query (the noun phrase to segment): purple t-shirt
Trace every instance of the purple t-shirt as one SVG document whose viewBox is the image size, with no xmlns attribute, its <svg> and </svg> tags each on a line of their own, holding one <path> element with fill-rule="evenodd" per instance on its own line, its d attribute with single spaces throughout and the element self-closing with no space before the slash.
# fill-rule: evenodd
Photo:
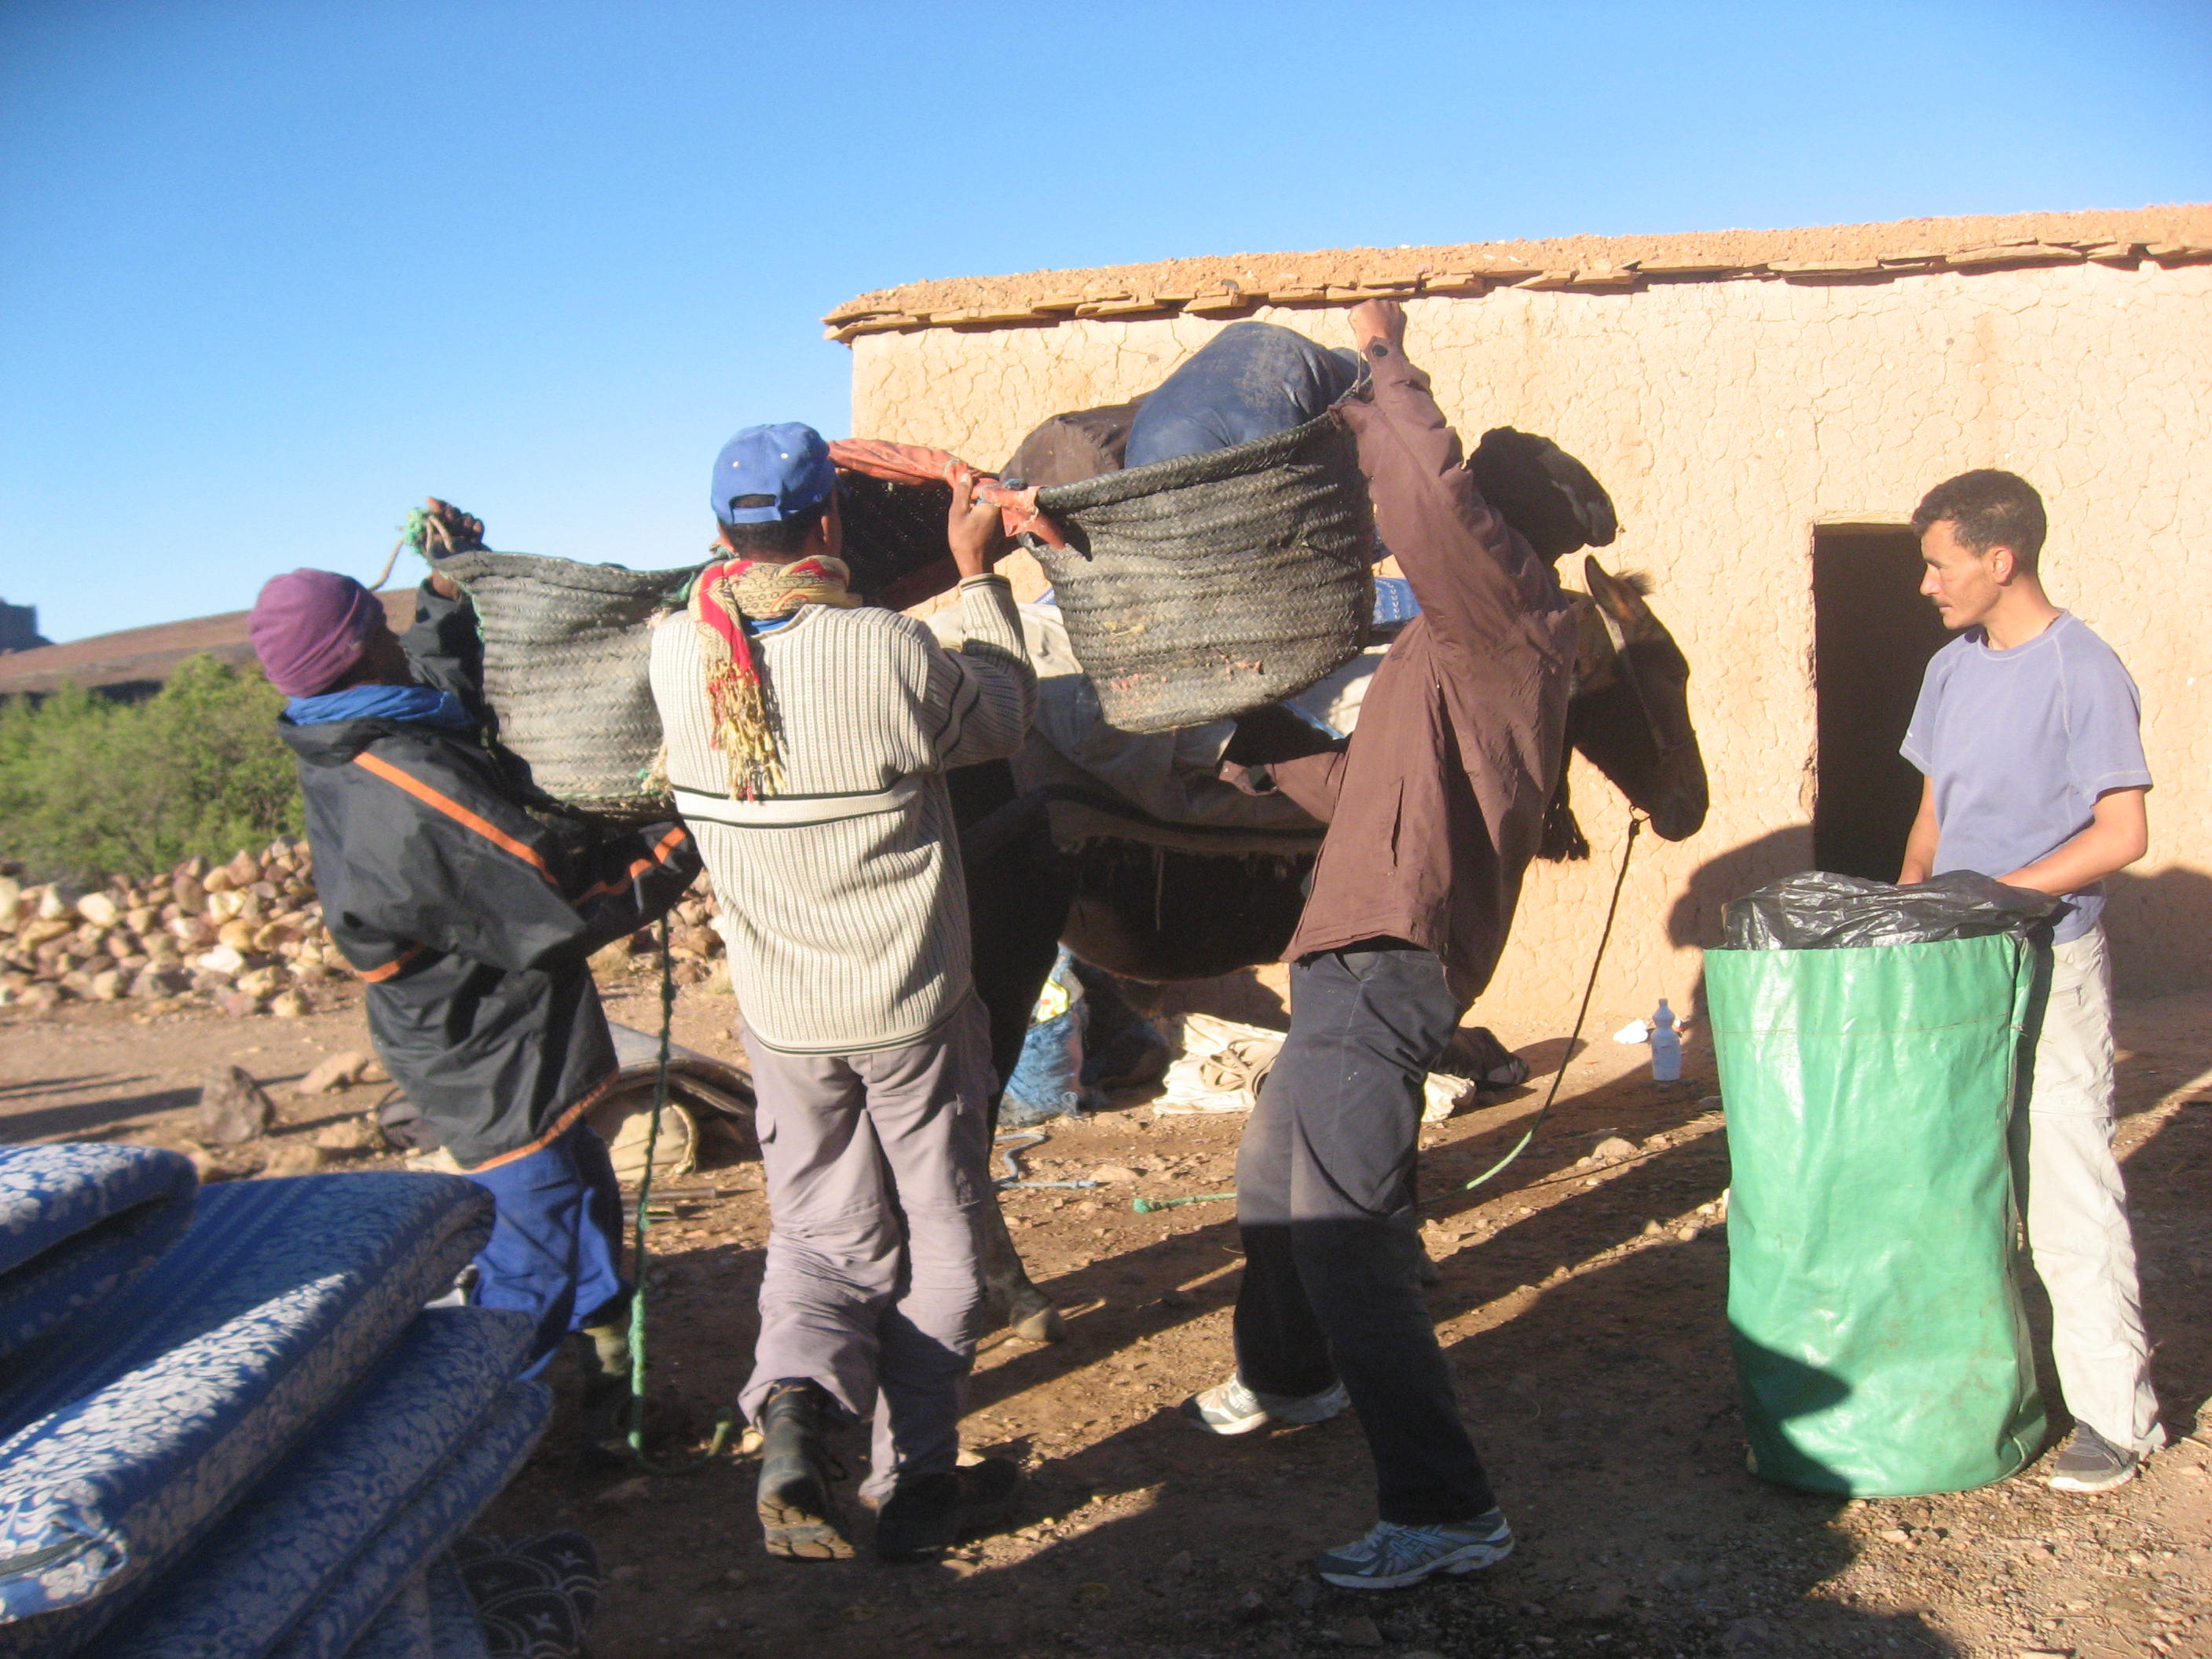
<svg viewBox="0 0 2212 1659">
<path fill-rule="evenodd" d="M 2096 797 L 2112 789 L 2151 785 L 2139 734 L 2140 698 L 2135 684 L 2114 651 L 2071 613 L 2063 612 L 2042 634 L 2008 651 L 1990 647 L 1980 628 L 1967 629 L 1930 659 L 1901 753 L 1933 781 L 1940 837 L 1932 874 L 1964 870 L 2000 878 L 2050 854 L 2092 824 Z M 2072 896 L 2053 933 L 2059 942 L 2080 937 L 2095 927 L 2106 902 L 2101 883 Z"/>
</svg>

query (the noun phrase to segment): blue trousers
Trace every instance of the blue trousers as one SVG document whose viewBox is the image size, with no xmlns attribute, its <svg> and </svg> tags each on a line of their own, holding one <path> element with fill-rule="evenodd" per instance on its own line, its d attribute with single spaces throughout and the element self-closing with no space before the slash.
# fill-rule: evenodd
<svg viewBox="0 0 2212 1659">
<path fill-rule="evenodd" d="M 1490 1482 L 1459 1413 L 1452 1378 L 1419 1280 L 1422 1249 L 1414 1230 L 1414 1178 L 1425 1076 L 1455 1030 L 1462 1009 L 1437 956 L 1399 940 L 1379 939 L 1303 958 L 1291 970 L 1291 1026 L 1241 1141 L 1237 1166 L 1238 1218 L 1246 1260 L 1233 1325 L 1240 1376 L 1260 1395 L 1298 1399 L 1344 1382 L 1376 1462 L 1380 1518 L 1410 1526 L 1474 1519 L 1495 1505 Z"/>
<path fill-rule="evenodd" d="M 525 1158 L 468 1176 L 489 1189 L 496 1204 L 493 1236 L 475 1260 L 479 1274 L 473 1299 L 476 1305 L 525 1311 L 536 1322 L 536 1336 L 520 1375 L 530 1379 L 542 1375 L 569 1333 L 620 1316 L 629 1291 L 621 1273 L 623 1214 L 620 1192 L 605 1144 L 592 1128 L 580 1124 L 557 1141 Z"/>
</svg>

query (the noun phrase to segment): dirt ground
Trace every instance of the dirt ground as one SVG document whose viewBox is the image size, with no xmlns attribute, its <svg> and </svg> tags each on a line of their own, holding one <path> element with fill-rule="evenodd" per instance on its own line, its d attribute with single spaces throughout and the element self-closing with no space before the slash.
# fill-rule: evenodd
<svg viewBox="0 0 2212 1659">
<path fill-rule="evenodd" d="M 972 1448 L 1021 1458 L 1031 1480 L 1009 1529 L 932 1567 L 777 1563 L 761 1553 L 744 1460 L 665 1479 L 588 1470 L 572 1447 L 566 1407 L 532 1465 L 484 1520 L 501 1532 L 573 1525 L 595 1539 L 611 1577 L 592 1642 L 601 1659 L 640 1656 L 1128 1656 L 1510 1655 L 2212 1655 L 2212 1449 L 2190 1437 L 2212 1383 L 2212 994 L 2122 1005 L 2124 1134 L 2161 1395 L 2176 1442 L 2139 1482 L 2099 1499 L 2053 1494 L 2031 1473 L 1978 1493 L 1848 1503 L 1766 1485 L 1746 1473 L 1724 1318 L 1727 1157 L 1708 1056 L 1692 1036 L 1684 1085 L 1656 1085 L 1604 1035 L 1636 1010 L 1594 1011 L 1597 1041 L 1571 1063 L 1560 1108 L 1534 1149 L 1493 1183 L 1433 1206 L 1434 1308 L 1468 1414 L 1521 1540 L 1516 1556 L 1492 1571 L 1378 1596 L 1328 1589 L 1303 1569 L 1313 1550 L 1356 1537 L 1372 1517 L 1369 1465 L 1352 1422 L 1213 1442 L 1179 1423 L 1176 1403 L 1226 1374 L 1237 1260 L 1231 1205 L 1208 1202 L 1137 1216 L 1129 1200 L 1224 1191 L 1241 1119 L 1157 1116 L 1139 1101 L 1054 1130 L 1027 1161 L 1035 1178 L 1078 1178 L 1112 1164 L 1139 1178 L 1089 1191 L 1020 1191 L 1006 1202 L 1032 1274 L 1072 1311 L 1067 1340 L 1048 1347 L 996 1340 L 978 1362 L 966 1431 Z M 345 1000 L 297 1022 L 76 1005 L 41 1018 L 0 1012 L 0 1139 L 126 1139 L 183 1146 L 198 1080 L 210 1065 L 238 1062 L 272 1085 L 287 1118 L 273 1141 L 304 1141 L 372 1106 L 378 1085 L 303 1101 L 282 1086 L 327 1053 L 366 1046 L 357 1004 Z M 725 1161 L 674 1190 L 651 1277 L 653 1377 L 703 1431 L 746 1370 L 766 1221 L 757 1166 Z M 1540 1097 L 1532 1089 L 1431 1132 L 1424 1189 L 1443 1194 L 1510 1147 Z M 680 1041 L 735 1058 L 728 998 L 688 992 L 677 1016 Z M 1542 1076 L 1565 1048 L 1561 1031 L 1504 1031 Z M 1595 1170 L 1577 1162 L 1610 1135 L 1638 1143 L 1635 1158 Z M 625 988 L 611 1000 L 616 1018 L 648 1025 L 652 999 Z M 1227 1013 L 1264 1015 L 1272 999 L 1249 986 Z"/>
</svg>

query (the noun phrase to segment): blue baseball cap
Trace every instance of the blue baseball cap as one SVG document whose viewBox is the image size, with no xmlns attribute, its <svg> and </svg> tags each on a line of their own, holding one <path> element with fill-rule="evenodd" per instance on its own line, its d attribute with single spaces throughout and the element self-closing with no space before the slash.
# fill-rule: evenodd
<svg viewBox="0 0 2212 1659">
<path fill-rule="evenodd" d="M 817 432 L 804 423 L 790 422 L 744 428 L 728 441 L 715 460 L 710 495 L 712 511 L 725 524 L 769 523 L 788 519 L 825 501 L 836 486 L 836 472 L 826 442 Z M 744 506 L 736 504 L 744 498 L 756 498 Z"/>
</svg>

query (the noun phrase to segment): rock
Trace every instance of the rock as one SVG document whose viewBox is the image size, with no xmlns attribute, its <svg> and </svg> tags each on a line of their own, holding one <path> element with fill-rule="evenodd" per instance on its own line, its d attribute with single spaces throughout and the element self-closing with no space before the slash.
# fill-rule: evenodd
<svg viewBox="0 0 2212 1659">
<path fill-rule="evenodd" d="M 358 1080 L 361 1084 L 388 1084 L 391 1079 L 388 1073 L 380 1062 L 372 1058 L 361 1073 Z"/>
<path fill-rule="evenodd" d="M 1685 1243 L 1693 1242 L 1699 1237 L 1698 1229 L 1693 1225 L 1683 1225 L 1676 1230 L 1674 1236 L 1678 1242 Z"/>
<path fill-rule="evenodd" d="M 193 1148 L 186 1153 L 203 1184 L 210 1184 L 236 1179 L 245 1172 L 245 1167 L 234 1158 Z"/>
<path fill-rule="evenodd" d="M 204 1080 L 193 1135 L 204 1146 L 236 1146 L 264 1134 L 275 1119 L 275 1106 L 268 1093 L 250 1073 L 235 1065 L 216 1067 Z"/>
<path fill-rule="evenodd" d="M 206 872 L 198 884 L 207 896 L 230 890 L 234 884 L 227 868 L 218 868 Z"/>
<path fill-rule="evenodd" d="M 116 969 L 109 969 L 91 975 L 86 993 L 90 1000 L 112 1001 L 121 1000 L 125 994 L 125 986 L 123 974 Z"/>
<path fill-rule="evenodd" d="M 58 987 L 50 983 L 33 983 L 14 996 L 15 1004 L 31 1012 L 42 1012 L 51 1011 L 63 1000 L 63 993 Z"/>
<path fill-rule="evenodd" d="M 264 879 L 260 862 L 249 853 L 241 850 L 225 868 L 234 889 L 247 889 Z"/>
<path fill-rule="evenodd" d="M 1090 1178 L 1102 1186 L 1133 1184 L 1139 1179 L 1137 1172 L 1125 1166 L 1115 1164 L 1104 1164 L 1091 1170 Z"/>
<path fill-rule="evenodd" d="M 720 937 L 712 931 L 702 927 L 684 927 L 671 930 L 671 954 L 681 957 L 708 957 L 716 954 Z"/>
<path fill-rule="evenodd" d="M 225 922 L 218 928 L 216 935 L 219 944 L 240 953 L 246 952 L 255 948 L 256 930 L 251 924 L 240 920 L 234 919 Z"/>
<path fill-rule="evenodd" d="M 1334 1628 L 1334 1639 L 1343 1645 L 1364 1648 L 1380 1647 L 1383 1642 L 1382 1632 L 1374 1620 L 1364 1616 L 1356 1615 L 1344 1620 Z"/>
<path fill-rule="evenodd" d="M 173 881 L 171 890 L 172 901 L 184 911 L 198 911 L 206 902 L 207 890 L 198 877 L 179 874 Z"/>
<path fill-rule="evenodd" d="M 219 945 L 213 949 L 194 958 L 192 965 L 202 972 L 222 975 L 226 978 L 234 977 L 245 969 L 245 960 L 239 951 L 226 945 Z"/>
<path fill-rule="evenodd" d="M 350 1118 L 327 1125 L 315 1134 L 315 1145 L 327 1151 L 342 1153 L 356 1152 L 372 1149 L 378 1144 L 379 1137 L 374 1127 L 363 1118 Z"/>
<path fill-rule="evenodd" d="M 1593 1156 L 1602 1163 L 1618 1163 L 1638 1156 L 1638 1149 L 1635 1144 L 1621 1136 L 1610 1136 L 1599 1143 L 1594 1150 Z"/>
<path fill-rule="evenodd" d="M 131 985 L 130 994 L 133 999 L 155 999 L 178 995 L 190 986 L 190 977 L 173 966 L 166 966 L 156 963 L 138 974 Z"/>
<path fill-rule="evenodd" d="M 40 890 L 37 912 L 39 920 L 48 921 L 68 919 L 72 930 L 76 924 L 76 902 L 82 896 L 81 890 L 68 884 L 58 882 L 47 885 Z"/>
<path fill-rule="evenodd" d="M 216 997 L 216 1005 L 223 1012 L 230 1017 L 241 1018 L 256 1015 L 263 1012 L 262 1000 L 248 992 L 233 989 L 222 993 Z"/>
<path fill-rule="evenodd" d="M 362 1080 L 363 1073 L 373 1064 L 372 1056 L 360 1051 L 349 1050 L 328 1056 L 308 1071 L 296 1085 L 296 1091 L 301 1097 L 319 1095 L 338 1088 L 348 1087 Z"/>
<path fill-rule="evenodd" d="M 85 921 L 103 928 L 112 927 L 120 917 L 120 908 L 111 896 L 104 892 L 88 893 L 78 900 L 76 908 L 77 915 Z"/>
<path fill-rule="evenodd" d="M 272 999 L 269 1006 L 269 1012 L 274 1018 L 289 1019 L 300 1018 L 313 1012 L 305 996 L 298 989 L 288 989 L 280 993 Z"/>
<path fill-rule="evenodd" d="M 35 951 L 39 947 L 64 938 L 75 932 L 76 925 L 62 917 L 33 920 L 17 934 L 16 949 L 21 951 Z"/>
<path fill-rule="evenodd" d="M 22 892 L 20 882 L 13 877 L 0 877 L 0 929 L 12 930 L 16 922 L 18 911 L 21 905 Z"/>
<path fill-rule="evenodd" d="M 1269 1610 L 1266 1600 L 1258 1590 L 1248 1588 L 1240 1592 L 1235 1599 L 1231 1612 L 1231 1618 L 1238 1623 L 1257 1623 L 1268 1617 Z"/>
<path fill-rule="evenodd" d="M 314 1174 L 325 1167 L 331 1159 L 325 1149 L 313 1144 L 293 1140 L 278 1145 L 270 1153 L 260 1173 L 266 1176 L 294 1176 Z"/>
</svg>

